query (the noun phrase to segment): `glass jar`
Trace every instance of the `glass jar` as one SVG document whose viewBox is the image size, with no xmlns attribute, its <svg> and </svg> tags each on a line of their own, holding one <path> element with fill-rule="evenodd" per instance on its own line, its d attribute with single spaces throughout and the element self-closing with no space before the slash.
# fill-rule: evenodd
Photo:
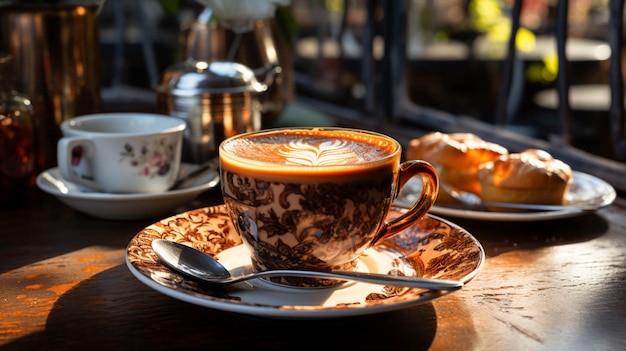
<svg viewBox="0 0 626 351">
<path fill-rule="evenodd" d="M 0 55 L 0 207 L 5 207 L 19 202 L 23 193 L 29 188 L 33 180 L 33 174 L 35 167 L 35 157 L 33 107 L 29 98 L 13 90 L 12 67 L 12 55 Z"/>
</svg>

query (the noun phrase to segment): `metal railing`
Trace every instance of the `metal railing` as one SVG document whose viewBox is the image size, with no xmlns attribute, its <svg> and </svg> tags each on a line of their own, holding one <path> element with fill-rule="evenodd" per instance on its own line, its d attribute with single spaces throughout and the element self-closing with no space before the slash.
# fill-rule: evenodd
<svg viewBox="0 0 626 351">
<path fill-rule="evenodd" d="M 300 99 L 333 116 L 340 124 L 364 126 L 390 133 L 405 142 L 432 130 L 447 132 L 472 132 L 488 140 L 499 143 L 511 150 L 516 151 L 531 148 L 541 148 L 570 164 L 574 169 L 601 177 L 613 185 L 619 191 L 626 191 L 626 135 L 624 129 L 624 105 L 621 60 L 623 1 L 615 0 L 610 1 L 610 25 L 607 39 L 612 50 L 609 76 L 611 95 L 610 112 L 611 134 L 605 137 L 611 138 L 615 158 L 608 158 L 582 150 L 571 145 L 571 132 L 572 110 L 570 105 L 568 61 L 566 55 L 566 46 L 568 38 L 568 1 L 560 0 L 557 6 L 555 32 L 559 71 L 556 82 L 556 88 L 559 99 L 558 107 L 553 113 L 558 122 L 557 134 L 546 140 L 520 133 L 507 127 L 509 97 L 516 52 L 515 36 L 511 35 L 507 45 L 507 55 L 501 63 L 501 83 L 497 98 L 494 118 L 491 122 L 416 104 L 407 96 L 407 80 L 410 75 L 407 59 L 408 0 L 362 0 L 362 7 L 367 15 L 360 36 L 362 56 L 358 60 L 357 83 L 364 91 L 350 104 L 340 98 L 332 100 L 317 97 L 313 94 L 299 93 Z M 517 33 L 520 27 L 520 16 L 523 0 L 515 0 L 511 13 L 511 33 Z M 355 59 L 340 49 L 336 58 L 339 62 L 337 66 L 354 68 Z M 333 38 L 340 46 L 348 27 L 345 12 Z M 319 48 L 317 60 L 329 60 L 322 53 L 323 42 L 328 36 L 318 35 Z M 377 37 L 382 37 L 384 48 L 380 57 L 374 45 Z M 311 88 L 301 81 L 297 87 L 305 90 Z M 351 1 L 343 0 L 343 10 L 348 9 Z M 306 72 L 296 72 L 301 78 L 307 76 Z"/>
</svg>

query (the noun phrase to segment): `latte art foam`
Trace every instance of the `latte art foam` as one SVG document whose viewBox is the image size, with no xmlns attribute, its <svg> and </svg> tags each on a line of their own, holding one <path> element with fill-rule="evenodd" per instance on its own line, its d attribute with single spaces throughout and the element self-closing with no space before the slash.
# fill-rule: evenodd
<svg viewBox="0 0 626 351">
<path fill-rule="evenodd" d="M 325 131 L 308 130 L 291 132 L 259 134 L 230 141 L 223 150 L 241 159 L 247 159 L 254 163 L 269 163 L 282 166 L 335 166 L 364 164 L 384 159 L 397 151 L 397 146 L 389 140 L 376 135 L 337 131 Z"/>
<path fill-rule="evenodd" d="M 300 139 L 289 142 L 289 144 L 284 146 L 284 149 L 279 150 L 279 153 L 285 157 L 285 164 L 293 164 L 309 166 L 336 165 L 340 165 L 350 163 L 358 163 L 362 162 L 361 158 L 349 145 L 347 141 L 343 140 L 333 140 L 321 142 L 317 145 L 308 144 L 305 139 Z"/>
</svg>

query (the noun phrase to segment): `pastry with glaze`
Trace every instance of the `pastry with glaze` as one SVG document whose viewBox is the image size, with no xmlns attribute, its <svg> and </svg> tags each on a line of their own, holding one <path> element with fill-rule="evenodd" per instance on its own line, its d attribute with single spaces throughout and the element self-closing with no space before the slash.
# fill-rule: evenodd
<svg viewBox="0 0 626 351">
<path fill-rule="evenodd" d="M 425 160 L 430 163 L 437 169 L 441 182 L 447 184 L 452 188 L 481 195 L 481 186 L 477 177 L 479 166 L 509 153 L 507 149 L 498 144 L 486 141 L 471 133 L 453 133 L 449 134 L 438 132 L 432 132 L 418 138 L 411 140 L 405 153 L 407 159 Z M 456 201 L 448 195 L 441 191 L 437 201 L 441 203 L 448 203 Z"/>
<path fill-rule="evenodd" d="M 493 161 L 483 164 L 478 171 L 478 178 L 481 185 L 481 200 L 487 202 L 502 202 L 548 204 L 564 204 L 565 198 L 573 179 L 572 169 L 569 165 L 555 158 L 546 151 L 537 149 L 529 149 L 522 152 L 504 155 Z"/>
</svg>

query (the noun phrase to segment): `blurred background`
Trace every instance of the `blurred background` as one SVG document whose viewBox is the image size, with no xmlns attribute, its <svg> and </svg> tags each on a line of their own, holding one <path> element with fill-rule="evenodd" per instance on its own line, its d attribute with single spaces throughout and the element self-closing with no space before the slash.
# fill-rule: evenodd
<svg viewBox="0 0 626 351">
<path fill-rule="evenodd" d="M 389 108 L 385 104 L 419 106 L 495 124 L 497 99 L 501 90 L 503 66 L 510 34 L 512 1 L 462 0 L 431 1 L 427 0 L 396 1 L 338 0 L 293 0 L 280 17 L 269 20 L 275 45 L 285 53 L 281 63 L 288 74 L 291 94 L 348 109 L 347 115 L 360 119 L 405 119 L 418 125 L 423 117 Z M 99 16 L 102 56 L 104 99 L 122 103 L 127 94 L 119 94 L 120 84 L 138 89 L 130 105 L 138 107 L 137 98 L 143 96 L 147 108 L 154 105 L 151 86 L 157 84 L 164 69 L 185 57 L 185 50 L 190 50 L 187 39 L 202 30 L 218 32 L 198 25 L 204 7 L 196 1 L 179 1 L 177 10 L 171 12 L 158 1 L 144 0 L 124 3 L 124 35 L 123 67 L 116 67 L 120 34 L 116 24 L 116 0 L 108 0 Z M 618 159 L 610 144 L 608 119 L 609 89 L 608 0 L 570 0 L 567 46 L 569 82 L 572 86 L 574 115 L 572 145 L 611 159 Z M 525 0 L 523 4 L 517 44 L 518 56 L 515 60 L 505 123 L 507 130 L 546 140 L 560 131 L 555 115 L 558 103 L 555 84 L 558 71 L 555 33 L 557 1 Z M 391 74 L 385 55 L 403 55 L 393 61 L 402 65 L 403 92 L 389 97 L 391 83 L 383 76 Z M 397 17 L 396 22 L 405 22 L 405 34 L 388 24 L 389 17 Z M 259 53 L 247 53 L 248 63 L 253 69 L 264 62 L 252 59 Z M 293 27 L 275 25 L 276 20 L 286 22 L 285 16 L 292 16 Z M 394 42 L 392 47 L 385 47 L 386 35 L 404 42 Z M 144 46 L 150 40 L 150 49 Z"/>
<path fill-rule="evenodd" d="M 376 129 L 393 135 L 404 142 L 432 130 L 472 132 L 516 151 L 531 147 L 543 148 L 570 163 L 575 168 L 604 178 L 619 190 L 624 190 L 626 150 L 623 146 L 624 128 L 623 109 L 611 115 L 612 91 L 623 94 L 620 86 L 611 89 L 612 70 L 611 59 L 620 62 L 622 55 L 622 25 L 611 22 L 611 7 L 620 8 L 607 0 L 570 0 L 564 4 L 550 0 L 501 1 L 483 0 L 302 0 L 281 1 L 272 16 L 254 21 L 245 29 L 235 28 L 216 15 L 208 5 L 211 0 L 134 0 L 108 0 L 95 3 L 93 20 L 97 29 L 97 60 L 99 99 L 91 108 L 103 111 L 159 111 L 155 87 L 162 83 L 165 70 L 188 59 L 236 61 L 256 70 L 273 61 L 281 67 L 281 73 L 259 97 L 262 103 L 262 127 L 305 124 L 333 124 Z M 3 49 L 11 46 L 10 31 L 5 22 L 0 25 Z M 558 43 L 565 43 L 566 63 L 559 68 Z M 567 83 L 565 107 L 558 86 Z M 6 1 L 0 9 L 0 13 L 20 1 Z M 15 87 L 28 95 L 27 87 L 17 79 Z M 619 42 L 618 50 L 611 50 L 610 39 Z M 516 41 L 511 41 L 512 28 L 518 27 Z M 559 84 L 559 73 L 567 77 Z M 619 12 L 612 20 L 624 18 Z"/>
</svg>

